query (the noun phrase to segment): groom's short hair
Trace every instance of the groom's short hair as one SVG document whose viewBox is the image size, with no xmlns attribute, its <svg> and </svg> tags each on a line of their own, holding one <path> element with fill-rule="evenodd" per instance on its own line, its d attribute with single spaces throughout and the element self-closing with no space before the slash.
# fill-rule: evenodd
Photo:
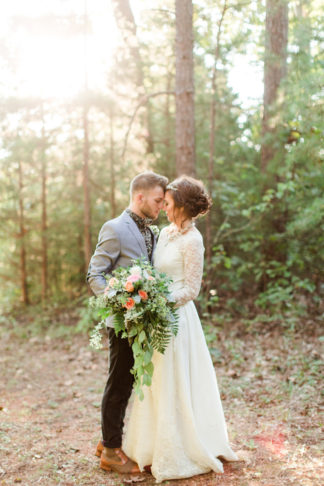
<svg viewBox="0 0 324 486">
<path fill-rule="evenodd" d="M 151 171 L 146 171 L 139 174 L 132 179 L 130 186 L 130 194 L 132 198 L 133 194 L 142 190 L 147 190 L 157 186 L 160 186 L 163 190 L 165 192 L 168 182 L 168 178 L 164 176 L 155 173 Z"/>
</svg>

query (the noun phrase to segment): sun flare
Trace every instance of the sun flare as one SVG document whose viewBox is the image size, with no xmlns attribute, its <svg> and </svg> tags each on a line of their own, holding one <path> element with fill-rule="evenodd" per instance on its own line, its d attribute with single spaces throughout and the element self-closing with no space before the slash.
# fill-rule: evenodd
<svg viewBox="0 0 324 486">
<path fill-rule="evenodd" d="M 61 11 L 62 2 L 57 2 L 55 13 L 44 10 L 44 3 L 41 8 L 40 2 L 31 2 L 39 4 L 40 9 L 33 8 L 29 11 L 26 11 L 24 2 L 14 2 L 14 7 L 7 8 L 7 28 L 14 30 L 15 70 L 19 83 L 16 90 L 23 96 L 36 96 L 64 98 L 71 98 L 84 88 L 86 69 L 89 88 L 94 90 L 104 88 L 107 72 L 110 66 L 112 54 L 117 42 L 116 28 L 111 13 L 109 3 L 101 0 L 93 3 L 88 2 L 87 15 L 89 28 L 85 39 L 83 28 L 85 2 L 69 3 L 69 11 Z M 65 31 L 55 28 L 55 19 L 65 22 Z M 77 19 L 80 28 L 76 29 L 74 25 L 69 26 L 69 18 Z M 47 23 L 54 26 L 46 31 Z M 42 17 L 46 22 L 42 26 Z"/>
<path fill-rule="evenodd" d="M 43 96 L 60 96 L 67 97 L 72 96 L 78 92 L 82 87 L 84 82 L 84 58 L 82 50 L 78 48 L 78 41 L 68 42 L 57 39 L 44 39 L 35 41 L 31 39 L 23 47 L 24 53 L 22 62 L 20 66 L 23 86 L 28 93 L 37 93 Z"/>
</svg>

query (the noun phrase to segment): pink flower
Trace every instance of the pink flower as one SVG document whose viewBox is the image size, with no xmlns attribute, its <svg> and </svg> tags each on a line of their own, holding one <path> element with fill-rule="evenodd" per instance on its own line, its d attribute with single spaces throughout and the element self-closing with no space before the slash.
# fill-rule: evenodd
<svg viewBox="0 0 324 486">
<path fill-rule="evenodd" d="M 155 281 L 155 278 L 154 277 L 150 275 L 150 277 L 149 275 L 147 279 L 151 281 Z"/>
<path fill-rule="evenodd" d="M 127 279 L 127 282 L 132 282 L 132 283 L 136 282 L 142 278 L 139 275 L 135 274 L 134 275 L 130 275 Z"/>
</svg>

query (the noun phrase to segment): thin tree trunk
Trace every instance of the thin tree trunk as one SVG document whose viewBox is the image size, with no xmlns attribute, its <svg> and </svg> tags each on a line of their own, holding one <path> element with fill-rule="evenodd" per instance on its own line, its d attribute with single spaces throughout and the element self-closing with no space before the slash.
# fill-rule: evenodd
<svg viewBox="0 0 324 486">
<path fill-rule="evenodd" d="M 42 133 L 41 138 L 41 169 L 42 191 L 42 219 L 41 223 L 42 241 L 42 272 L 41 277 L 42 287 L 41 296 L 43 305 L 45 304 L 48 292 L 48 281 L 47 277 L 48 271 L 47 248 L 47 191 L 47 171 L 46 150 L 45 127 L 44 117 L 43 102 L 41 105 Z"/>
<path fill-rule="evenodd" d="M 89 144 L 88 121 L 89 106 L 87 97 L 88 93 L 88 84 L 87 61 L 87 25 L 88 21 L 87 14 L 87 2 L 85 1 L 85 21 L 84 44 L 84 95 L 83 118 L 83 130 L 84 134 L 83 153 L 83 184 L 84 206 L 84 250 L 85 268 L 89 268 L 88 267 L 92 253 L 91 240 L 91 212 L 90 195 L 89 172 Z"/>
<path fill-rule="evenodd" d="M 83 183 L 84 205 L 84 248 L 85 268 L 87 268 L 92 254 L 91 241 L 91 221 L 90 198 L 89 171 L 89 150 L 88 127 L 88 107 L 84 105 L 83 112 L 83 125 L 84 135 L 83 158 Z"/>
<path fill-rule="evenodd" d="M 275 156 L 275 148 L 271 135 L 275 135 L 275 121 L 273 116 L 279 88 L 281 82 L 286 75 L 287 57 L 288 25 L 288 0 L 266 0 L 266 34 L 265 49 L 264 72 L 264 93 L 263 106 L 262 135 L 263 139 L 261 149 L 261 168 L 263 172 L 266 171 L 268 164 Z"/>
<path fill-rule="evenodd" d="M 192 24 L 193 10 L 192 0 L 176 0 L 176 100 L 176 163 L 177 175 L 185 174 L 195 176 L 196 172 L 195 167 L 195 134 L 194 111 L 194 86 L 193 63 L 193 26 Z"/>
<path fill-rule="evenodd" d="M 131 61 L 134 62 L 135 76 L 135 81 L 138 91 L 138 100 L 140 100 L 146 92 L 144 81 L 143 62 L 141 55 L 137 34 L 137 28 L 129 0 L 112 0 L 112 4 L 117 25 L 123 37 L 124 42 L 127 47 Z M 154 149 L 154 143 L 151 125 L 151 113 L 150 102 L 148 101 L 145 108 L 143 123 L 146 129 L 146 153 L 153 153 Z"/>
<path fill-rule="evenodd" d="M 110 208 L 111 212 L 110 213 L 112 219 L 116 216 L 116 199 L 115 194 L 116 190 L 115 183 L 115 161 L 114 138 L 114 114 L 113 107 L 111 107 L 109 115 L 110 121 Z"/>
<path fill-rule="evenodd" d="M 23 193 L 24 189 L 23 180 L 22 165 L 20 161 L 18 163 L 19 196 L 19 228 L 20 250 L 20 271 L 21 293 L 21 298 L 24 305 L 29 305 L 29 300 L 27 282 L 26 255 L 25 240 L 26 229 L 25 228 L 24 205 L 24 198 Z"/>
<path fill-rule="evenodd" d="M 164 112 L 165 122 L 165 148 L 166 150 L 165 159 L 167 166 L 167 171 L 166 175 L 171 179 L 175 176 L 174 169 L 175 165 L 174 154 L 171 147 L 171 142 L 173 130 L 172 123 L 172 119 L 170 109 L 170 95 L 166 95 L 166 100 Z M 171 91 L 172 75 L 169 71 L 167 78 L 167 84 L 166 91 L 169 92 Z"/>
<path fill-rule="evenodd" d="M 78 234 L 77 239 L 77 243 L 79 259 L 79 271 L 81 286 L 81 288 L 84 288 L 84 278 L 83 278 L 87 271 L 87 268 L 85 267 L 84 248 L 83 237 L 84 239 L 83 233 L 81 230 Z"/>
<path fill-rule="evenodd" d="M 227 0 L 225 0 L 220 20 L 219 19 L 217 34 L 215 51 L 214 56 L 214 62 L 212 74 L 212 99 L 210 109 L 210 126 L 209 149 L 208 172 L 208 187 L 209 193 L 212 197 L 213 190 L 214 170 L 215 142 L 215 129 L 216 107 L 217 77 L 217 63 L 220 57 L 220 41 L 222 24 L 224 19 L 227 8 Z M 213 244 L 212 239 L 212 212 L 208 211 L 206 218 L 206 248 L 207 270 L 207 280 L 209 285 L 211 278 L 211 274 L 212 248 Z"/>
<path fill-rule="evenodd" d="M 151 98 L 156 97 L 162 95 L 175 95 L 175 91 L 168 92 L 164 91 L 161 91 L 157 92 L 145 95 L 139 102 L 139 103 L 136 107 L 130 119 L 127 131 L 124 139 L 124 143 L 121 158 L 124 160 L 125 155 L 127 147 L 128 139 L 131 129 L 137 114 L 141 107 L 147 104 Z"/>
<path fill-rule="evenodd" d="M 299 24 L 299 29 L 298 29 L 295 41 L 299 47 L 299 50 L 307 55 L 311 60 L 311 47 L 312 29 L 311 22 L 309 17 L 309 13 L 312 9 L 312 0 L 299 0 L 296 6 L 296 13 Z"/>
</svg>

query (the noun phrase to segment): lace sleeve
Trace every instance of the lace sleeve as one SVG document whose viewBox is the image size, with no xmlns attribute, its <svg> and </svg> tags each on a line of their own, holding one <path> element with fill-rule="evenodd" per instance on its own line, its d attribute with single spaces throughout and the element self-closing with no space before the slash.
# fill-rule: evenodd
<svg viewBox="0 0 324 486">
<path fill-rule="evenodd" d="M 173 296 L 176 302 L 176 306 L 178 307 L 197 297 L 200 291 L 203 269 L 204 248 L 202 239 L 200 235 L 193 238 L 189 238 L 185 241 L 181 250 L 183 254 L 184 264 L 184 284 L 182 288 L 173 292 Z"/>
</svg>

